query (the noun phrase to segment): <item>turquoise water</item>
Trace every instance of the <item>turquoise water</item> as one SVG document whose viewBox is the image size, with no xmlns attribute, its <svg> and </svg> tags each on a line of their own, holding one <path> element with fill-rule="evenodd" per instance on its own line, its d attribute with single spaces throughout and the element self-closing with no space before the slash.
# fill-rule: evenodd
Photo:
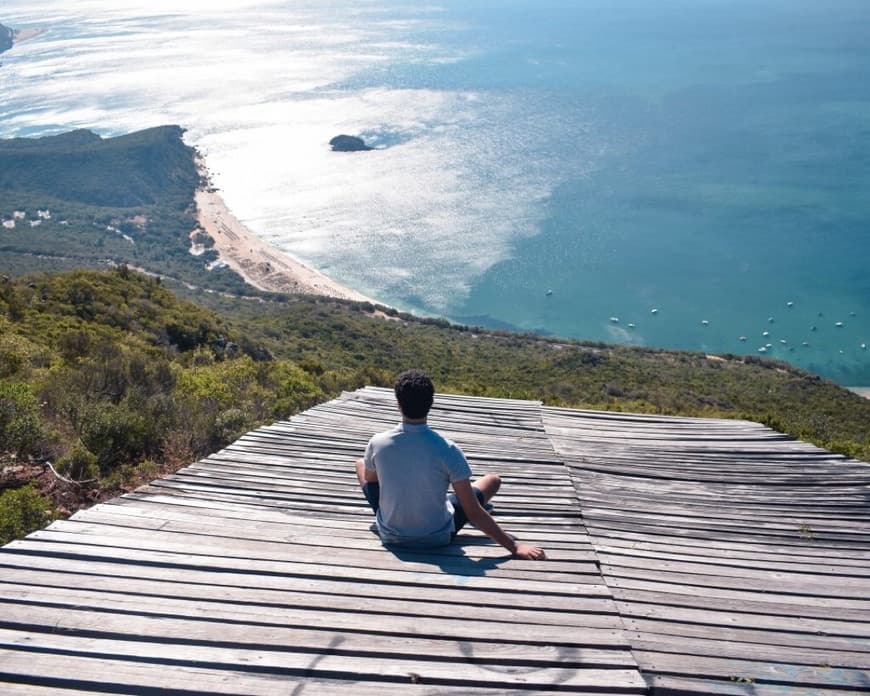
<svg viewBox="0 0 870 696">
<path fill-rule="evenodd" d="M 109 134 L 169 121 L 189 127 L 188 140 L 205 151 L 227 202 L 257 233 L 353 287 L 402 308 L 465 321 L 588 339 L 716 352 L 765 353 L 847 384 L 870 384 L 870 308 L 870 4 L 862 0 L 663 0 L 566 0 L 562 2 L 277 2 L 209 3 L 181 12 L 170 3 L 97 2 L 76 11 L 48 0 L 9 0 L 0 21 L 15 26 L 48 24 L 49 33 L 4 55 L 0 78 L 0 135 L 36 134 L 83 126 Z M 361 133 L 382 150 L 348 157 L 330 153 L 324 143 L 338 132 Z"/>
</svg>

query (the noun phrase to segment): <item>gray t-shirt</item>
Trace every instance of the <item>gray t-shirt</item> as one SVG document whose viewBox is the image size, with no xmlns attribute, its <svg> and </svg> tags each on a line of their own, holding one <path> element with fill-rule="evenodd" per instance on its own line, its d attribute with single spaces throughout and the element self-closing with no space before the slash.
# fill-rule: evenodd
<svg viewBox="0 0 870 696">
<path fill-rule="evenodd" d="M 452 506 L 446 497 L 449 483 L 470 478 L 472 473 L 469 465 L 460 448 L 424 424 L 409 424 L 403 422 L 391 430 L 374 435 L 369 441 L 364 458 L 366 469 L 377 472 L 380 488 L 380 499 L 377 522 L 382 543 L 421 547 L 441 546 L 449 543 L 454 530 Z"/>
</svg>

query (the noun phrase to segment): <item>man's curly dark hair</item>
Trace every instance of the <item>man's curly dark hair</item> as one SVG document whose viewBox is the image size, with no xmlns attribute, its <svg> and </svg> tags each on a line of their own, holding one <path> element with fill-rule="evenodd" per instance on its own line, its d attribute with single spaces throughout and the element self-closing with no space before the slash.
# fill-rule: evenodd
<svg viewBox="0 0 870 696">
<path fill-rule="evenodd" d="M 432 380 L 424 371 L 417 369 L 412 369 L 401 373 L 396 380 L 394 390 L 401 411 L 404 416 L 411 419 L 417 419 L 426 417 L 434 401 L 434 386 Z"/>
</svg>

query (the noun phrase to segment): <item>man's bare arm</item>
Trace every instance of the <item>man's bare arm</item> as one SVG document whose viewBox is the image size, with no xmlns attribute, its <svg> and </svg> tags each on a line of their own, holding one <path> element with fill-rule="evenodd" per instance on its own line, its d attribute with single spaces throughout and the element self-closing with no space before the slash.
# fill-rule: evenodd
<svg viewBox="0 0 870 696">
<path fill-rule="evenodd" d="M 377 472 L 373 470 L 367 470 L 363 459 L 357 459 L 355 465 L 358 478 L 360 484 L 378 482 Z"/>
<path fill-rule="evenodd" d="M 482 507 L 473 490 L 469 479 L 453 482 L 453 487 L 458 499 L 470 522 L 478 529 L 508 550 L 516 557 L 528 560 L 541 560 L 547 557 L 544 550 L 535 546 L 518 542 L 503 530 L 487 511 Z"/>
</svg>

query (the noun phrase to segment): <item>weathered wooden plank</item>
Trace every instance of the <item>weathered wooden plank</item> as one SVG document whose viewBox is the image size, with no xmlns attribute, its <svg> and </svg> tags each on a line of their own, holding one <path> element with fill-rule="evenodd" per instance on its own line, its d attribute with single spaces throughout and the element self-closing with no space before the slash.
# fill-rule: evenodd
<svg viewBox="0 0 870 696">
<path fill-rule="evenodd" d="M 839 618 L 861 621 L 870 621 L 870 600 L 863 598 L 824 598 L 814 597 L 811 604 L 804 595 L 783 593 L 772 590 L 761 593 L 750 589 L 726 590 L 706 587 L 702 595 L 695 586 L 674 584 L 663 590 L 661 583 L 613 578 L 608 578 L 608 585 L 617 601 L 666 606 L 681 606 L 703 607 L 720 610 L 775 615 Z"/>
<path fill-rule="evenodd" d="M 645 675 L 647 681 L 655 696 L 693 696 L 697 695 L 716 696 L 843 696 L 856 693 L 851 689 L 831 689 L 790 685 L 758 683 L 747 677 L 733 675 L 727 679 L 705 678 L 698 678 L 650 673 Z"/>
<path fill-rule="evenodd" d="M 586 588 L 602 588 L 600 576 L 558 573 L 550 574 L 518 570 L 499 573 L 497 559 L 489 562 L 475 562 L 470 560 L 461 566 L 451 562 L 448 570 L 443 569 L 436 558 L 431 563 L 403 561 L 401 556 L 391 554 L 395 560 L 389 565 L 385 553 L 383 567 L 370 567 L 363 563 L 352 564 L 349 556 L 333 555 L 332 563 L 308 563 L 303 560 L 261 560 L 169 552 L 96 545 L 27 540 L 19 540 L 0 552 L 0 564 L 12 564 L 12 552 L 17 553 L 19 565 L 27 558 L 39 558 L 78 559 L 91 562 L 97 561 L 166 567 L 184 568 L 266 575 L 296 575 L 306 577 L 352 578 L 386 582 L 424 583 L 428 581 L 438 584 L 448 581 L 460 586 L 512 590 L 518 589 L 515 580 L 522 579 L 524 589 L 531 591 L 563 593 L 576 591 L 585 592 L 595 591 Z"/>
<path fill-rule="evenodd" d="M 426 677 L 413 671 L 398 672 L 399 667 L 388 665 L 379 670 L 377 660 L 366 661 L 367 671 L 352 674 L 320 668 L 321 662 L 316 655 L 309 658 L 309 667 L 258 671 L 252 666 L 234 669 L 229 666 L 193 667 L 167 660 L 162 670 L 154 663 L 108 657 L 104 658 L 65 654 L 39 653 L 37 658 L 30 652 L 5 650 L 0 655 L 0 682 L 26 681 L 58 689 L 72 688 L 87 691 L 146 694 L 171 693 L 178 696 L 218 694 L 243 694 L 253 696 L 273 696 L 277 693 L 309 694 L 346 693 L 375 696 L 389 689 L 392 693 L 431 694 L 434 686 L 441 693 L 467 694 L 472 686 L 476 692 L 508 694 L 514 692 L 529 693 L 521 677 L 492 670 L 488 683 L 472 684 L 458 682 L 447 676 Z M 587 675 L 593 684 L 556 685 L 563 694 L 565 690 L 589 693 L 588 685 L 599 693 L 644 693 L 646 688 L 628 681 L 639 679 L 636 672 L 620 675 L 617 670 L 603 670 L 600 675 L 591 669 Z M 624 683 L 608 686 L 607 677 Z M 564 678 L 564 673 L 555 671 L 556 678 Z M 548 684 L 540 683 L 541 688 L 549 691 Z M 599 689 L 594 689 L 596 679 Z"/>
<path fill-rule="evenodd" d="M 36 655 L 32 660 L 40 660 L 42 655 L 73 654 L 137 663 L 152 663 L 172 668 L 201 666 L 215 672 L 231 670 L 261 675 L 342 677 L 347 680 L 405 681 L 410 673 L 416 673 L 420 683 L 477 686 L 529 687 L 557 685 L 570 690 L 610 686 L 641 688 L 643 683 L 636 671 L 615 666 L 605 668 L 584 666 L 580 663 L 562 662 L 556 666 L 525 665 L 525 669 L 507 670 L 498 675 L 470 660 L 453 660 L 429 659 L 422 655 L 379 654 L 376 659 L 345 648 L 339 635 L 316 651 L 301 647 L 289 646 L 283 650 L 214 645 L 166 644 L 161 641 L 124 640 L 117 637 L 110 639 L 39 633 L 17 634 L 0 630 L 0 650 Z M 6 667 L 6 659 L 1 659 L 0 668 Z"/>
<path fill-rule="evenodd" d="M 170 518 L 140 510 L 136 511 L 144 514 L 121 514 L 110 512 L 109 506 L 100 506 L 79 512 L 70 519 L 74 521 L 134 529 L 153 530 L 209 537 L 230 537 L 237 540 L 272 541 L 292 541 L 299 539 L 308 544 L 324 547 L 344 548 L 348 545 L 369 545 L 369 536 L 362 533 L 359 523 L 354 523 L 349 527 L 338 527 L 325 524 L 309 524 L 310 518 L 300 518 L 286 525 L 263 523 L 241 526 L 225 527 L 226 518 L 207 516 Z M 470 555 L 477 557 L 483 555 L 500 555 L 492 541 L 482 535 L 472 534 L 470 529 L 460 535 L 457 543 L 429 551 L 433 555 L 468 555 L 464 549 L 474 549 Z M 577 535 L 572 538 L 552 532 L 534 530 L 534 542 L 546 545 L 548 549 L 564 550 L 586 555 L 594 561 L 595 555 L 587 537 Z M 518 528 L 511 524 L 511 532 L 517 532 Z M 485 547 L 486 551 L 478 551 L 478 547 Z"/>
<path fill-rule="evenodd" d="M 234 530 L 216 529 L 190 524 L 180 534 L 167 524 L 158 530 L 141 530 L 122 525 L 98 524 L 75 520 L 60 520 L 30 538 L 95 543 L 97 538 L 118 541 L 117 545 L 140 544 L 146 540 L 164 550 L 179 550 L 194 544 L 198 552 L 231 556 L 241 554 L 248 558 L 281 559 L 302 556 L 313 558 L 310 554 L 327 553 L 334 554 L 334 548 L 370 553 L 373 561 L 392 554 L 384 548 L 377 536 L 368 529 L 358 528 L 353 536 L 337 539 L 327 534 L 301 533 L 290 527 L 277 539 L 257 539 L 233 534 Z M 455 544 L 440 548 L 436 551 L 416 551 L 420 557 L 439 557 L 474 560 L 505 557 L 507 551 L 478 532 L 469 528 L 467 537 L 481 543 L 460 546 Z M 553 572 L 597 572 L 595 554 L 589 550 L 567 547 L 551 554 L 551 560 L 535 566 Z"/>
<path fill-rule="evenodd" d="M 409 656 L 427 655 L 432 659 L 456 660 L 459 656 L 480 663 L 493 662 L 532 666 L 557 666 L 563 661 L 601 668 L 613 666 L 631 668 L 634 662 L 626 643 L 619 645 L 610 640 L 586 645 L 568 644 L 532 644 L 519 637 L 509 637 L 496 641 L 459 637 L 433 637 L 422 635 L 393 635 L 379 630 L 378 624 L 370 624 L 369 630 L 319 629 L 315 627 L 273 626 L 216 620 L 212 621 L 162 616 L 145 616 L 114 612 L 110 609 L 66 612 L 57 608 L 34 605 L 6 605 L 0 626 L 10 631 L 31 632 L 112 639 L 155 641 L 206 646 L 237 647 L 281 651 L 295 647 L 312 652 L 325 649 L 338 639 L 347 651 Z"/>
<path fill-rule="evenodd" d="M 781 589 L 798 589 L 808 595 L 826 595 L 832 582 L 836 584 L 840 595 L 858 596 L 863 592 L 863 596 L 870 596 L 870 573 L 855 569 L 852 573 L 838 572 L 800 572 L 795 569 L 769 569 L 711 563 L 696 559 L 691 562 L 672 561 L 668 559 L 623 555 L 601 554 L 601 564 L 616 576 L 637 570 L 655 573 L 679 573 L 688 578 L 703 575 L 711 575 L 716 577 L 718 582 L 725 578 L 736 578 L 747 584 L 778 584 Z"/>
<path fill-rule="evenodd" d="M 204 596 L 214 599 L 224 597 L 238 601 L 259 601 L 263 603 L 288 593 L 312 593 L 322 597 L 322 606 L 330 607 L 331 595 L 354 595 L 379 599 L 410 600 L 419 599 L 423 590 L 427 600 L 447 613 L 461 614 L 464 605 L 476 603 L 486 606 L 537 611 L 572 611 L 614 614 L 615 609 L 606 596 L 578 597 L 573 595 L 554 596 L 521 592 L 516 593 L 469 590 L 460 585 L 422 586 L 395 584 L 380 584 L 361 580 L 353 583 L 321 578 L 242 576 L 229 573 L 202 572 L 157 568 L 138 568 L 105 564 L 87 564 L 66 561 L 60 564 L 49 564 L 47 569 L 40 568 L 5 566 L 3 575 L 13 582 L 40 585 L 45 573 L 56 573 L 62 576 L 53 586 L 75 589 L 88 588 L 98 591 L 106 589 L 134 594 L 156 593 L 162 596 L 185 596 L 189 599 Z M 191 595 L 183 594 L 191 586 Z M 166 588 L 166 584 L 172 584 L 175 589 Z M 122 585 L 116 586 L 115 579 Z"/>
<path fill-rule="evenodd" d="M 663 589 L 665 585 L 670 586 L 693 586 L 697 588 L 748 589 L 763 593 L 769 588 L 776 588 L 776 592 L 796 595 L 805 597 L 805 601 L 811 601 L 816 597 L 862 599 L 868 596 L 866 582 L 848 584 L 848 579 L 843 579 L 843 586 L 838 583 L 826 582 L 807 583 L 798 580 L 794 581 L 785 575 L 769 580 L 722 576 L 713 571 L 705 573 L 689 574 L 683 571 L 651 570 L 608 565 L 602 564 L 602 571 L 606 577 L 611 578 L 643 580 L 660 583 Z"/>
<path fill-rule="evenodd" d="M 755 531 L 750 528 L 742 530 L 703 529 L 687 527 L 674 524 L 657 524 L 642 521 L 632 521 L 626 522 L 612 519 L 600 520 L 594 517 L 584 518 L 585 526 L 591 535 L 595 536 L 608 530 L 621 532 L 645 534 L 650 538 L 658 536 L 683 540 L 690 539 L 706 540 L 710 542 L 727 541 L 751 544 L 760 542 L 771 544 L 789 544 L 803 548 L 809 546 L 807 542 L 824 543 L 831 549 L 844 551 L 848 554 L 866 554 L 869 540 L 865 537 L 834 538 L 830 535 L 814 536 L 810 539 L 808 533 L 802 531 L 799 527 L 791 532 L 785 531 L 779 533 L 761 528 Z"/>
<path fill-rule="evenodd" d="M 422 599 L 419 586 L 395 584 L 387 585 L 362 581 L 350 582 L 322 578 L 314 580 L 291 577 L 245 584 L 245 578 L 221 573 L 203 573 L 186 570 L 169 573 L 144 573 L 135 567 L 108 568 L 102 574 L 97 568 L 85 567 L 91 572 L 83 572 L 82 567 L 65 564 L 63 570 L 48 570 L 39 568 L 4 566 L 0 588 L 13 584 L 74 589 L 86 588 L 93 591 L 110 591 L 142 595 L 174 596 L 190 599 L 205 595 L 212 600 L 266 604 L 278 602 L 290 606 L 294 596 L 320 597 L 321 606 L 332 606 L 332 594 L 346 601 L 347 596 L 372 599 L 376 605 L 384 600 L 399 602 L 406 600 L 426 602 L 434 607 L 421 613 L 447 612 L 460 613 L 469 605 L 549 612 L 569 612 L 615 614 L 616 608 L 610 597 L 497 592 L 451 587 L 445 588 L 429 587 Z"/>
<path fill-rule="evenodd" d="M 721 679 L 741 678 L 756 683 L 771 683 L 783 686 L 794 686 L 808 688 L 846 687 L 855 690 L 870 690 L 870 674 L 865 670 L 840 667 L 835 668 L 822 664 L 812 665 L 792 664 L 779 660 L 772 662 L 760 660 L 741 660 L 734 658 L 721 658 L 659 652 L 634 649 L 634 654 L 642 670 L 647 672 L 681 674 L 697 677 L 717 677 Z"/>
<path fill-rule="evenodd" d="M 198 592 L 186 593 L 165 587 L 137 590 L 127 586 L 119 590 L 108 588 L 47 586 L 0 581 L 0 601 L 56 602 L 102 606 L 110 602 L 125 601 L 132 595 L 153 607 L 164 606 L 177 607 L 183 613 L 191 603 L 196 603 L 198 608 L 212 606 L 219 599 L 223 609 L 229 606 L 251 616 L 261 615 L 269 620 L 283 616 L 296 621 L 302 612 L 320 612 L 325 606 L 330 610 L 372 615 L 392 616 L 441 617 L 448 612 L 461 612 L 460 622 L 468 620 L 511 622 L 530 625 L 593 627 L 620 629 L 622 625 L 614 606 L 604 607 L 600 601 L 592 606 L 592 611 L 582 611 L 583 603 L 578 601 L 576 609 L 556 611 L 536 609 L 522 609 L 512 606 L 480 604 L 448 605 L 424 600 L 385 598 L 352 594 L 327 594 L 284 591 L 260 592 L 209 589 L 208 601 L 201 600 Z"/>
<path fill-rule="evenodd" d="M 4 696 L 59 696 L 77 696 L 85 694 L 91 694 L 95 693 L 91 689 L 84 690 L 73 688 L 63 688 L 62 694 L 59 690 L 59 687 L 46 685 L 44 686 L 32 684 L 21 684 L 4 681 L 0 675 L 0 687 Z"/>
<path fill-rule="evenodd" d="M 656 536 L 629 533 L 619 534 L 601 529 L 597 534 L 602 549 L 625 549 L 631 551 L 658 551 L 680 554 L 690 557 L 710 555 L 709 557 L 723 561 L 728 559 L 754 561 L 775 558 L 782 564 L 806 564 L 810 566 L 818 564 L 825 564 L 846 569 L 853 566 L 864 568 L 870 560 L 870 550 L 862 551 L 858 547 L 855 553 L 850 555 L 839 550 L 831 551 L 816 544 L 808 545 L 805 538 L 803 544 L 790 546 L 765 544 L 761 542 L 736 544 L 725 542 L 705 541 L 701 542 L 690 539 L 668 540 L 662 541 Z"/>
<path fill-rule="evenodd" d="M 696 638 L 681 636 L 676 637 L 660 634 L 630 634 L 633 648 L 647 652 L 685 653 L 704 657 L 731 658 L 742 660 L 772 662 L 782 661 L 791 664 L 817 667 L 824 665 L 830 668 L 845 668 L 857 670 L 870 670 L 870 651 L 822 650 L 817 647 L 812 648 L 780 645 L 761 645 L 757 643 L 744 643 L 724 640 Z"/>
<path fill-rule="evenodd" d="M 648 605 L 617 602 L 620 612 L 628 627 L 631 619 L 656 619 L 662 622 L 702 625 L 710 626 L 710 636 L 715 635 L 715 626 L 750 626 L 757 629 L 813 635 L 836 635 L 861 639 L 868 637 L 868 626 L 859 621 L 800 616 L 771 615 L 732 611 L 719 611 L 701 608 Z"/>
<path fill-rule="evenodd" d="M 791 632 L 757 626 L 754 622 L 731 621 L 728 625 L 712 625 L 708 623 L 695 624 L 675 621 L 668 617 L 660 618 L 648 618 L 623 616 L 628 637 L 644 634 L 656 634 L 761 644 L 774 646 L 781 645 L 823 650 L 841 650 L 863 652 L 870 650 L 870 637 L 863 635 L 842 636 L 837 634 Z"/>
<path fill-rule="evenodd" d="M 234 554 L 206 553 L 208 549 L 190 553 L 191 544 L 183 539 L 152 542 L 144 535 L 115 536 L 77 535 L 43 530 L 22 541 L 14 542 L 12 548 L 17 551 L 47 555 L 125 558 L 151 562 L 157 560 L 168 563 L 238 569 L 254 572 L 289 573 L 310 573 L 319 568 L 331 570 L 339 566 L 351 572 L 402 572 L 450 574 L 457 576 L 524 579 L 557 583 L 563 582 L 600 584 L 600 575 L 594 563 L 553 561 L 530 564 L 510 563 L 510 554 L 505 550 L 498 556 L 476 558 L 471 555 L 431 555 L 421 551 L 379 547 L 368 550 L 345 549 L 338 557 L 334 549 L 297 545 L 274 558 L 267 553 Z"/>
<path fill-rule="evenodd" d="M 353 613 L 305 607 L 271 608 L 267 611 L 254 607 L 199 600 L 179 600 L 172 598 L 149 598 L 145 603 L 139 597 L 102 594 L 98 597 L 86 592 L 64 591 L 58 601 L 31 599 L 6 591 L 7 597 L 0 598 L 2 608 L 15 604 L 25 604 L 29 607 L 51 607 L 62 612 L 77 611 L 107 611 L 134 616 L 159 616 L 183 619 L 267 626 L 285 626 L 295 628 L 316 628 L 323 630 L 371 631 L 373 623 L 382 631 L 397 635 L 411 635 L 439 638 L 448 638 L 460 635 L 469 639 L 497 641 L 516 632 L 518 624 L 512 622 L 469 619 L 458 616 L 433 617 L 383 613 Z M 530 634 L 525 642 L 537 644 L 599 645 L 625 645 L 620 628 L 595 626 L 557 626 L 546 624 L 532 624 L 527 630 Z"/>
</svg>

